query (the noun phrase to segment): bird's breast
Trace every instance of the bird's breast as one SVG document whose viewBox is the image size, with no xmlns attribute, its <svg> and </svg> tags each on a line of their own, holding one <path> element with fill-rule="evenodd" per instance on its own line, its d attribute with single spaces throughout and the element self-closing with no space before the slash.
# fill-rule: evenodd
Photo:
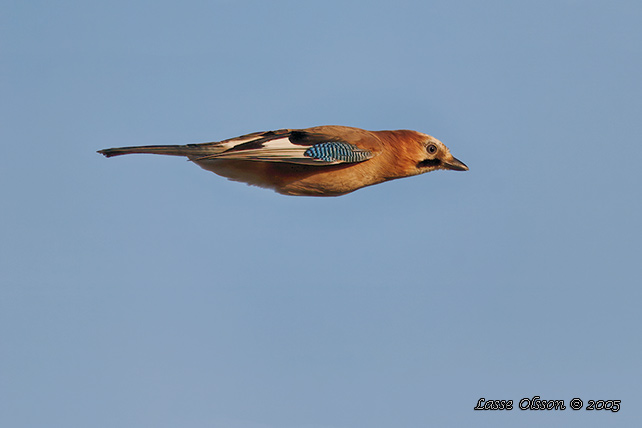
<svg viewBox="0 0 642 428">
<path fill-rule="evenodd" d="M 353 164 L 345 164 L 318 166 L 293 164 L 281 162 L 246 161 L 234 160 L 211 159 L 193 161 L 204 169 L 208 170 L 234 181 L 244 182 L 250 185 L 273 189 L 277 192 L 282 194 L 302 196 L 337 196 L 352 192 L 362 187 L 385 181 L 384 177 L 378 177 L 372 170 L 372 164 L 368 165 L 369 161 Z"/>
</svg>

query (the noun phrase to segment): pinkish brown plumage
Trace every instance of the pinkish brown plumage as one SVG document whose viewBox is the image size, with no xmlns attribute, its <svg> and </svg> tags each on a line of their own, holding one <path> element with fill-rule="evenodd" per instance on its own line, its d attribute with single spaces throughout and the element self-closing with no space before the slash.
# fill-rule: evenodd
<svg viewBox="0 0 642 428">
<path fill-rule="evenodd" d="M 184 156 L 205 169 L 232 180 L 272 189 L 281 194 L 303 196 L 339 196 L 370 185 L 440 169 L 464 171 L 469 169 L 466 165 L 452 156 L 446 146 L 434 137 L 411 130 L 383 131 L 368 131 L 357 128 L 338 126 L 321 126 L 304 129 L 288 129 L 256 133 L 218 142 L 196 144 L 161 146 L 141 146 L 105 149 L 98 152 L 108 157 L 133 153 L 145 153 Z"/>
</svg>

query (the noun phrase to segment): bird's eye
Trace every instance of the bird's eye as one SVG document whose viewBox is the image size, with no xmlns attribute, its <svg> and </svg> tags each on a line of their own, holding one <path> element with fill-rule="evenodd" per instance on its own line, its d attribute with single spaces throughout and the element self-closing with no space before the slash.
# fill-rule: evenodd
<svg viewBox="0 0 642 428">
<path fill-rule="evenodd" d="M 432 144 L 427 147 L 427 152 L 430 154 L 435 154 L 437 151 L 437 146 L 433 144 Z"/>
</svg>

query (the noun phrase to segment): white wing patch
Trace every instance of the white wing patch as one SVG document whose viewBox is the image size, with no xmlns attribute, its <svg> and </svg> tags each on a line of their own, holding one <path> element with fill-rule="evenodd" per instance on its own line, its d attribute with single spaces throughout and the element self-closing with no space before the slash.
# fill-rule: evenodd
<svg viewBox="0 0 642 428">
<path fill-rule="evenodd" d="M 328 140 L 329 141 L 311 145 L 296 144 L 292 143 L 288 136 L 280 136 L 273 139 L 265 138 L 265 134 L 259 134 L 221 142 L 217 147 L 217 153 L 199 157 L 189 158 L 193 161 L 213 160 L 218 159 L 281 162 L 310 165 L 329 165 L 359 162 L 372 158 L 374 154 L 367 150 L 360 149 L 352 144 Z"/>
</svg>

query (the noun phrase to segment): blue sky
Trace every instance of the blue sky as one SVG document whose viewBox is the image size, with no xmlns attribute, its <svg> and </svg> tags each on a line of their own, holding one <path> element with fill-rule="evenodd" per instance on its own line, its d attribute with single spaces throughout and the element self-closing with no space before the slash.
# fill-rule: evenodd
<svg viewBox="0 0 642 428">
<path fill-rule="evenodd" d="M 0 21 L 2 138 L 0 236 L 0 425 L 10 427 L 154 427 L 312 428 L 456 426 L 634 426 L 642 419 L 637 408 L 642 399 L 641 225 L 642 9 L 638 2 L 562 1 L 549 2 L 299 1 L 137 1 L 3 2 Z M 414 129 L 439 137 L 471 170 L 465 173 L 442 171 L 374 186 L 340 198 L 294 198 L 224 180 L 181 159 L 149 155 L 105 159 L 94 151 L 113 146 L 215 141 L 261 130 L 307 127 L 326 123 L 373 129 Z M 622 400 L 621 411 L 473 412 L 478 398 L 518 400 L 537 395 L 547 399 Z"/>
</svg>

